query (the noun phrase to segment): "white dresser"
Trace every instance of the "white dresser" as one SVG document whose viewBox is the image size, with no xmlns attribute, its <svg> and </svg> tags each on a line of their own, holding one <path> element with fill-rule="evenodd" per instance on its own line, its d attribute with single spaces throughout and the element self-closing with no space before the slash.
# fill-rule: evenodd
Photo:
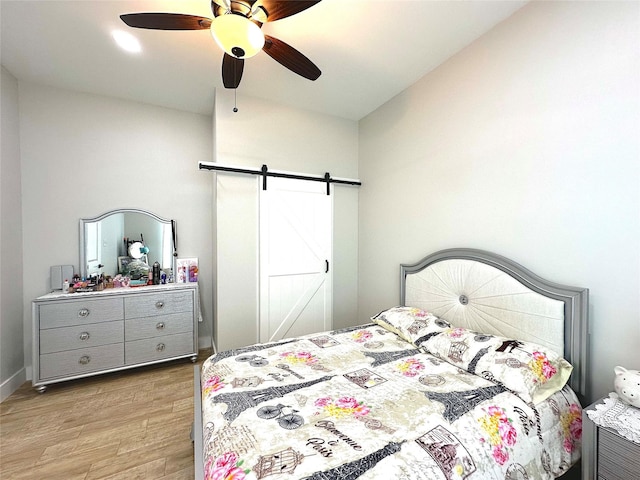
<svg viewBox="0 0 640 480">
<path fill-rule="evenodd" d="M 33 385 L 39 392 L 45 392 L 47 384 L 165 361 L 188 357 L 195 363 L 198 352 L 198 286 L 194 283 L 111 289 L 95 292 L 66 294 L 58 293 L 47 294 L 33 301 Z"/>
</svg>

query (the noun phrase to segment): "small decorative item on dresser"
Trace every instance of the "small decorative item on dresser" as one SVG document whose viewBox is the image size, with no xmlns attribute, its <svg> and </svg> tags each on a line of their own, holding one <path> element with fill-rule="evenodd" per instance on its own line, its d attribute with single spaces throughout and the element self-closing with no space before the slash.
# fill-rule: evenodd
<svg viewBox="0 0 640 480">
<path fill-rule="evenodd" d="M 621 401 L 636 408 L 640 408 L 640 371 L 634 370 L 628 370 L 620 366 L 616 366 L 614 369 L 615 374 L 614 385 L 615 390 Z"/>
<path fill-rule="evenodd" d="M 176 263 L 177 273 L 177 283 L 197 283 L 198 279 L 198 258 L 185 258 L 183 259 L 177 259 Z"/>
<path fill-rule="evenodd" d="M 152 276 L 153 284 L 158 286 L 161 282 L 160 275 L 160 266 L 159 262 L 155 261 L 153 265 L 152 270 Z"/>
</svg>

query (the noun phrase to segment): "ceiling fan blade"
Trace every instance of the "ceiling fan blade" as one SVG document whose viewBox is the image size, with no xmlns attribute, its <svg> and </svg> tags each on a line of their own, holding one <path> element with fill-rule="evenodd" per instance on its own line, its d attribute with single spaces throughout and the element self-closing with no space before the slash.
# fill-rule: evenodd
<svg viewBox="0 0 640 480">
<path fill-rule="evenodd" d="M 288 0 L 259 0 L 267 15 L 267 21 L 272 22 L 298 13 L 320 2 L 322 0 L 294 0 L 296 1 Z"/>
<path fill-rule="evenodd" d="M 265 35 L 265 44 L 262 50 L 285 67 L 298 74 L 310 80 L 315 80 L 321 75 L 321 71 L 314 63 L 301 53 L 286 43 L 272 36 Z"/>
<path fill-rule="evenodd" d="M 197 30 L 210 28 L 212 20 L 210 18 L 192 15 L 168 13 L 133 13 L 131 14 L 124 14 L 120 16 L 124 23 L 131 27 L 148 29 L 171 30 Z"/>
<path fill-rule="evenodd" d="M 222 72 L 223 84 L 225 88 L 237 88 L 239 85 L 242 77 L 244 65 L 244 60 L 236 58 L 226 53 L 223 55 Z"/>
<path fill-rule="evenodd" d="M 230 0 L 211 0 L 211 10 L 215 18 L 216 17 L 224 14 L 231 9 Z"/>
</svg>

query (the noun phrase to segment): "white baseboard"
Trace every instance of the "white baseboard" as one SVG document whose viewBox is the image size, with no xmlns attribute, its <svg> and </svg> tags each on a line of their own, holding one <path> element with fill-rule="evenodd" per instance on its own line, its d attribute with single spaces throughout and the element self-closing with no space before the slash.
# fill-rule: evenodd
<svg viewBox="0 0 640 480">
<path fill-rule="evenodd" d="M 212 347 L 212 341 L 211 337 L 199 337 L 198 340 L 198 348 L 201 349 L 211 349 Z M 216 351 L 214 346 L 214 352 Z"/>
<path fill-rule="evenodd" d="M 1 384 L 0 385 L 0 403 L 2 402 L 18 389 L 19 387 L 27 381 L 26 369 L 22 368 L 12 376 Z"/>
</svg>

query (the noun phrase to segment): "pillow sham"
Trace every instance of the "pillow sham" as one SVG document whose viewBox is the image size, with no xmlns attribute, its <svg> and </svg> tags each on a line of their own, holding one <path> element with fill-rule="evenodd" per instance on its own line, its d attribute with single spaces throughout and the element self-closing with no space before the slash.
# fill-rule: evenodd
<svg viewBox="0 0 640 480">
<path fill-rule="evenodd" d="M 452 327 L 437 335 L 431 337 L 421 345 L 429 353 L 470 372 L 501 384 L 518 395 L 527 402 L 539 403 L 564 387 L 573 369 L 570 363 L 552 350 L 534 343 L 474 332 L 461 327 Z"/>
<path fill-rule="evenodd" d="M 418 348 L 426 341 L 433 336 L 441 333 L 452 327 L 449 323 L 439 318 L 434 315 L 419 308 L 404 306 L 397 306 L 381 312 L 371 318 L 372 321 L 384 328 L 395 333 Z"/>
</svg>

